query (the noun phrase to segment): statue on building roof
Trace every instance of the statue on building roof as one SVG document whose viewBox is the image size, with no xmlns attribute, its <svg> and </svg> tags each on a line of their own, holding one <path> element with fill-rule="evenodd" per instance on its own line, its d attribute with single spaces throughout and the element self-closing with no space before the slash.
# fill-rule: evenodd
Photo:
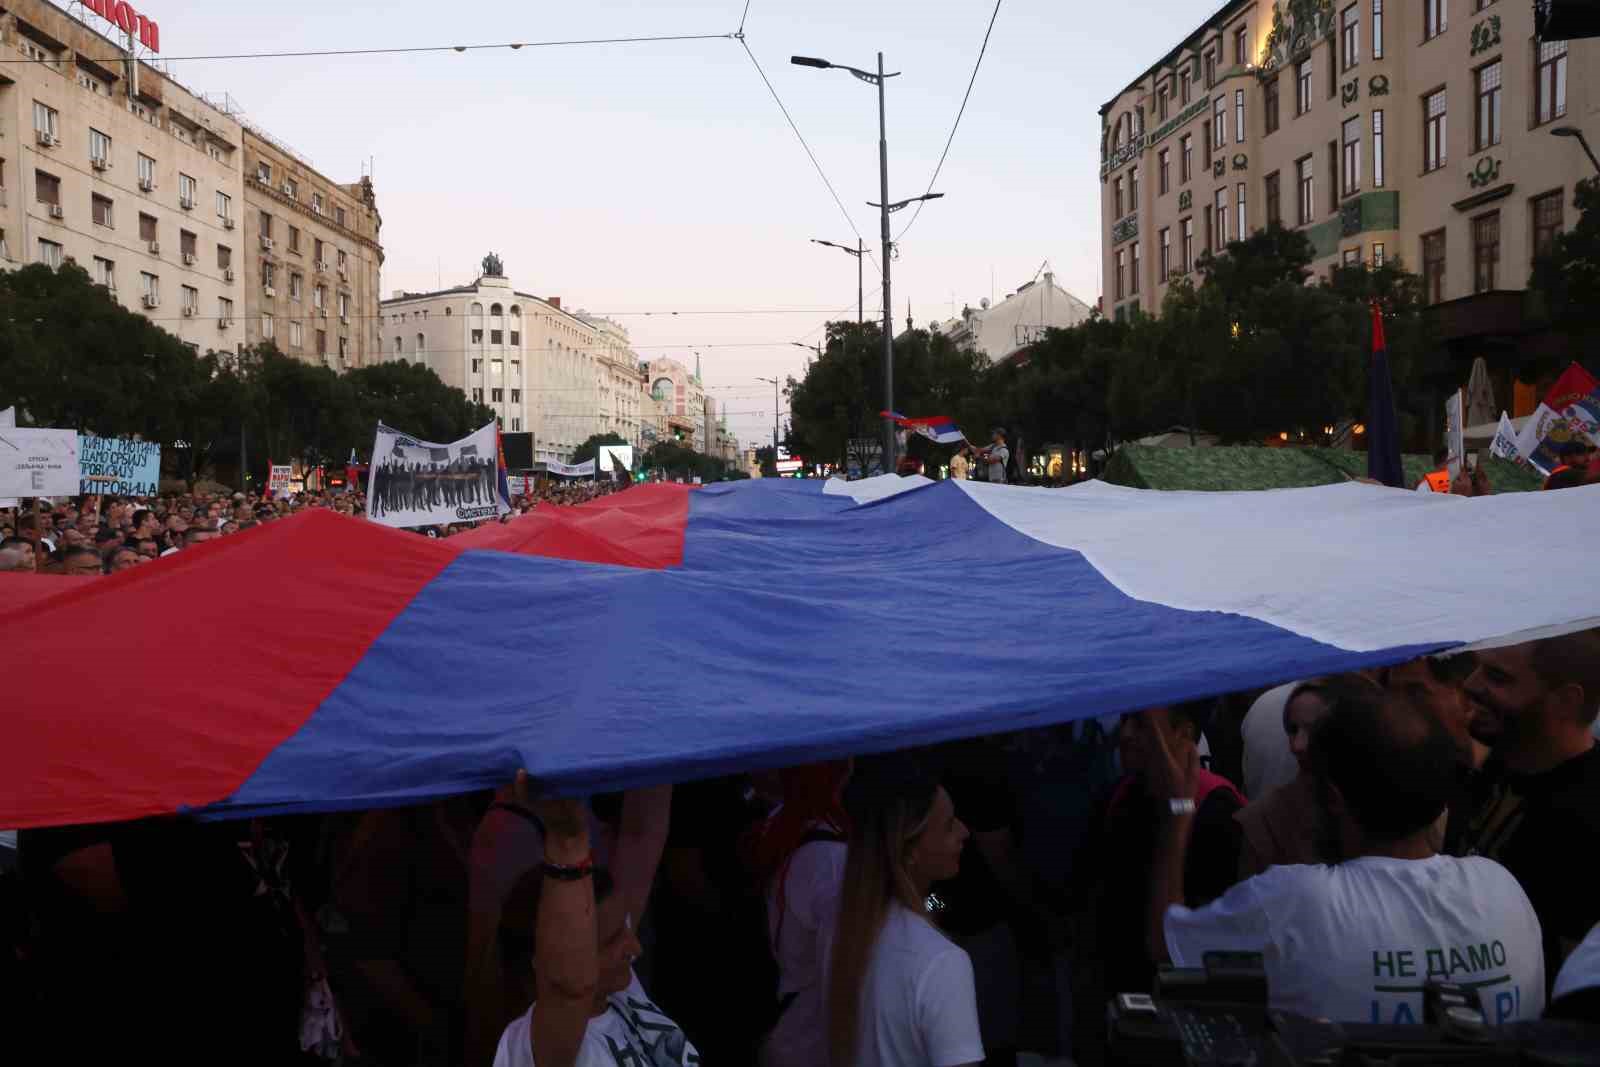
<svg viewBox="0 0 1600 1067">
<path fill-rule="evenodd" d="M 482 272 L 485 277 L 504 277 L 504 267 L 502 259 L 496 254 L 491 252 L 482 259 Z"/>
</svg>

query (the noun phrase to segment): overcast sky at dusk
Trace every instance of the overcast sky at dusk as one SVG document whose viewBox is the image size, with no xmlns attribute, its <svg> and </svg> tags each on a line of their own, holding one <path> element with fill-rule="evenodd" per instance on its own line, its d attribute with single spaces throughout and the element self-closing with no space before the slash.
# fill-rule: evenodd
<svg viewBox="0 0 1600 1067">
<path fill-rule="evenodd" d="M 172 62 L 170 72 L 192 90 L 230 93 L 249 118 L 339 181 L 354 181 L 371 163 L 384 224 L 383 293 L 469 282 L 485 252 L 497 251 L 518 288 L 619 319 L 642 356 L 702 357 L 704 378 L 742 442 L 771 438 L 772 391 L 755 377 L 801 373 L 805 354 L 788 342 L 815 342 L 826 319 L 855 313 L 855 269 L 850 256 L 807 243 L 813 237 L 845 243 L 856 239 L 737 41 L 709 40 L 393 56 Z M 1091 304 L 1098 295 L 1098 107 L 1218 6 L 1216 0 L 1136 0 L 1110 8 L 1058 0 L 1004 0 L 970 104 L 936 189 L 947 198 L 929 205 L 902 244 L 892 281 L 896 329 L 905 320 L 908 297 L 918 325 L 1017 288 L 1049 259 L 1062 286 Z M 751 0 L 746 38 L 871 247 L 877 244 L 877 115 L 874 89 L 842 72 L 793 67 L 788 56 L 804 53 L 867 68 L 882 47 L 889 69 L 904 72 L 889 83 L 890 196 L 895 200 L 923 193 L 948 134 L 993 8 L 991 0 Z M 160 23 L 164 55 L 461 44 L 663 34 L 731 33 L 740 25 L 740 0 L 596 1 L 559 8 L 468 0 L 351 5 L 289 0 L 253 8 L 185 0 L 143 0 L 138 9 Z M 871 263 L 866 284 L 869 318 L 881 307 Z"/>
</svg>

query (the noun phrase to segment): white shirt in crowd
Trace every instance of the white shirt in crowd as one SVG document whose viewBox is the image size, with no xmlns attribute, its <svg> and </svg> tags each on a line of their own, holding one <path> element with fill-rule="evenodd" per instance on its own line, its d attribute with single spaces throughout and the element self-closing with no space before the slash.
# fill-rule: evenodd
<svg viewBox="0 0 1600 1067">
<path fill-rule="evenodd" d="M 1597 923 L 1581 943 L 1568 956 L 1557 976 L 1552 992 L 1552 1001 L 1574 993 L 1600 986 L 1600 923 Z"/>
<path fill-rule="evenodd" d="M 864 979 L 860 1008 L 856 1067 L 946 1067 L 981 1062 L 985 1056 L 980 1035 L 972 964 L 966 952 L 949 940 L 927 920 L 899 904 L 892 904 Z"/>
<path fill-rule="evenodd" d="M 1435 856 L 1424 861 L 1365 857 L 1332 866 L 1278 866 L 1241 883 L 1204 909 L 1169 908 L 1164 926 L 1169 953 L 1179 967 L 1201 967 L 1206 951 L 1263 952 L 1272 1008 L 1342 1022 L 1391 1023 L 1422 1022 L 1422 987 L 1429 978 L 1477 987 L 1490 1023 L 1539 1019 L 1546 1003 L 1541 927 L 1526 894 L 1508 870 L 1490 859 Z"/>
<path fill-rule="evenodd" d="M 700 1057 L 678 1026 L 650 1001 L 635 975 L 628 989 L 611 997 L 606 1012 L 590 1020 L 574 1067 L 690 1067 L 700 1062 Z M 530 1042 L 532 1008 L 528 1012 L 510 1023 L 502 1034 L 494 1059 L 494 1067 L 535 1067 L 536 1061 Z"/>
<path fill-rule="evenodd" d="M 828 1061 L 825 964 L 832 935 L 848 847 L 840 842 L 816 841 L 801 846 L 793 855 L 784 880 L 783 913 L 779 913 L 777 887 L 767 894 L 768 926 L 779 970 L 779 998 L 794 996 L 765 1042 L 760 1058 L 761 1067 L 811 1067 Z"/>
</svg>

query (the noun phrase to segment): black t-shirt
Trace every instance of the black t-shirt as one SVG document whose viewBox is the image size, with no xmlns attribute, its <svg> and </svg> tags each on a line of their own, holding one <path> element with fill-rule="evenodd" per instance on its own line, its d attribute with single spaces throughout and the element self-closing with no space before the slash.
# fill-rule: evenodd
<svg viewBox="0 0 1600 1067">
<path fill-rule="evenodd" d="M 1152 800 L 1138 783 L 1112 797 L 1095 851 L 1102 888 L 1101 907 L 1097 924 L 1100 959 L 1105 969 L 1107 994 L 1152 991 L 1155 972 L 1146 944 L 1155 852 L 1165 818 L 1165 801 Z M 1216 789 L 1199 805 L 1188 846 L 1185 870 L 1185 904 L 1194 909 L 1219 897 L 1236 882 L 1242 832 L 1233 815 L 1242 807 L 1231 791 Z M 1096 867 L 1082 867 L 1086 875 Z"/>
<path fill-rule="evenodd" d="M 1573 866 L 1600 854 L 1600 744 L 1543 774 L 1517 775 L 1491 760 L 1475 778 L 1468 803 L 1452 809 L 1446 850 L 1456 855 L 1480 855 L 1499 861 L 1514 875 L 1530 899 L 1544 932 L 1547 985 L 1552 984 L 1565 956 L 1600 919 L 1600 900 L 1591 881 Z"/>
<path fill-rule="evenodd" d="M 958 876 L 935 886 L 934 892 L 943 906 L 934 917 L 940 926 L 953 934 L 964 936 L 981 933 L 1010 917 L 1010 896 L 988 864 L 978 843 L 978 835 L 1001 831 L 1015 831 L 1018 817 L 1005 755 L 996 742 L 984 739 L 947 744 L 927 751 L 924 756 L 937 772 L 958 816 L 971 833 L 964 848 Z"/>
</svg>

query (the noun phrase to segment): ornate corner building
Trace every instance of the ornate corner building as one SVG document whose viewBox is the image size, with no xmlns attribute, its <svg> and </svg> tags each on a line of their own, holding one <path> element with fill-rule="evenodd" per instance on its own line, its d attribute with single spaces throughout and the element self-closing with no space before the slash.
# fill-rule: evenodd
<svg viewBox="0 0 1600 1067">
<path fill-rule="evenodd" d="M 1109 317 L 1158 312 L 1169 281 L 1192 272 L 1199 257 L 1274 222 L 1306 233 L 1315 251 L 1314 271 L 1325 277 L 1335 265 L 1377 265 L 1396 259 L 1421 276 L 1444 339 L 1460 356 L 1501 355 L 1501 366 L 1529 347 L 1555 344 L 1527 314 L 1525 288 L 1533 258 L 1573 220 L 1572 189 L 1594 169 L 1575 140 L 1550 134 L 1567 124 L 1582 125 L 1600 106 L 1593 70 L 1600 48 L 1593 41 L 1540 41 L 1535 37 L 1533 5 L 1513 0 L 1231 0 L 1100 109 L 1104 307 Z"/>
</svg>

